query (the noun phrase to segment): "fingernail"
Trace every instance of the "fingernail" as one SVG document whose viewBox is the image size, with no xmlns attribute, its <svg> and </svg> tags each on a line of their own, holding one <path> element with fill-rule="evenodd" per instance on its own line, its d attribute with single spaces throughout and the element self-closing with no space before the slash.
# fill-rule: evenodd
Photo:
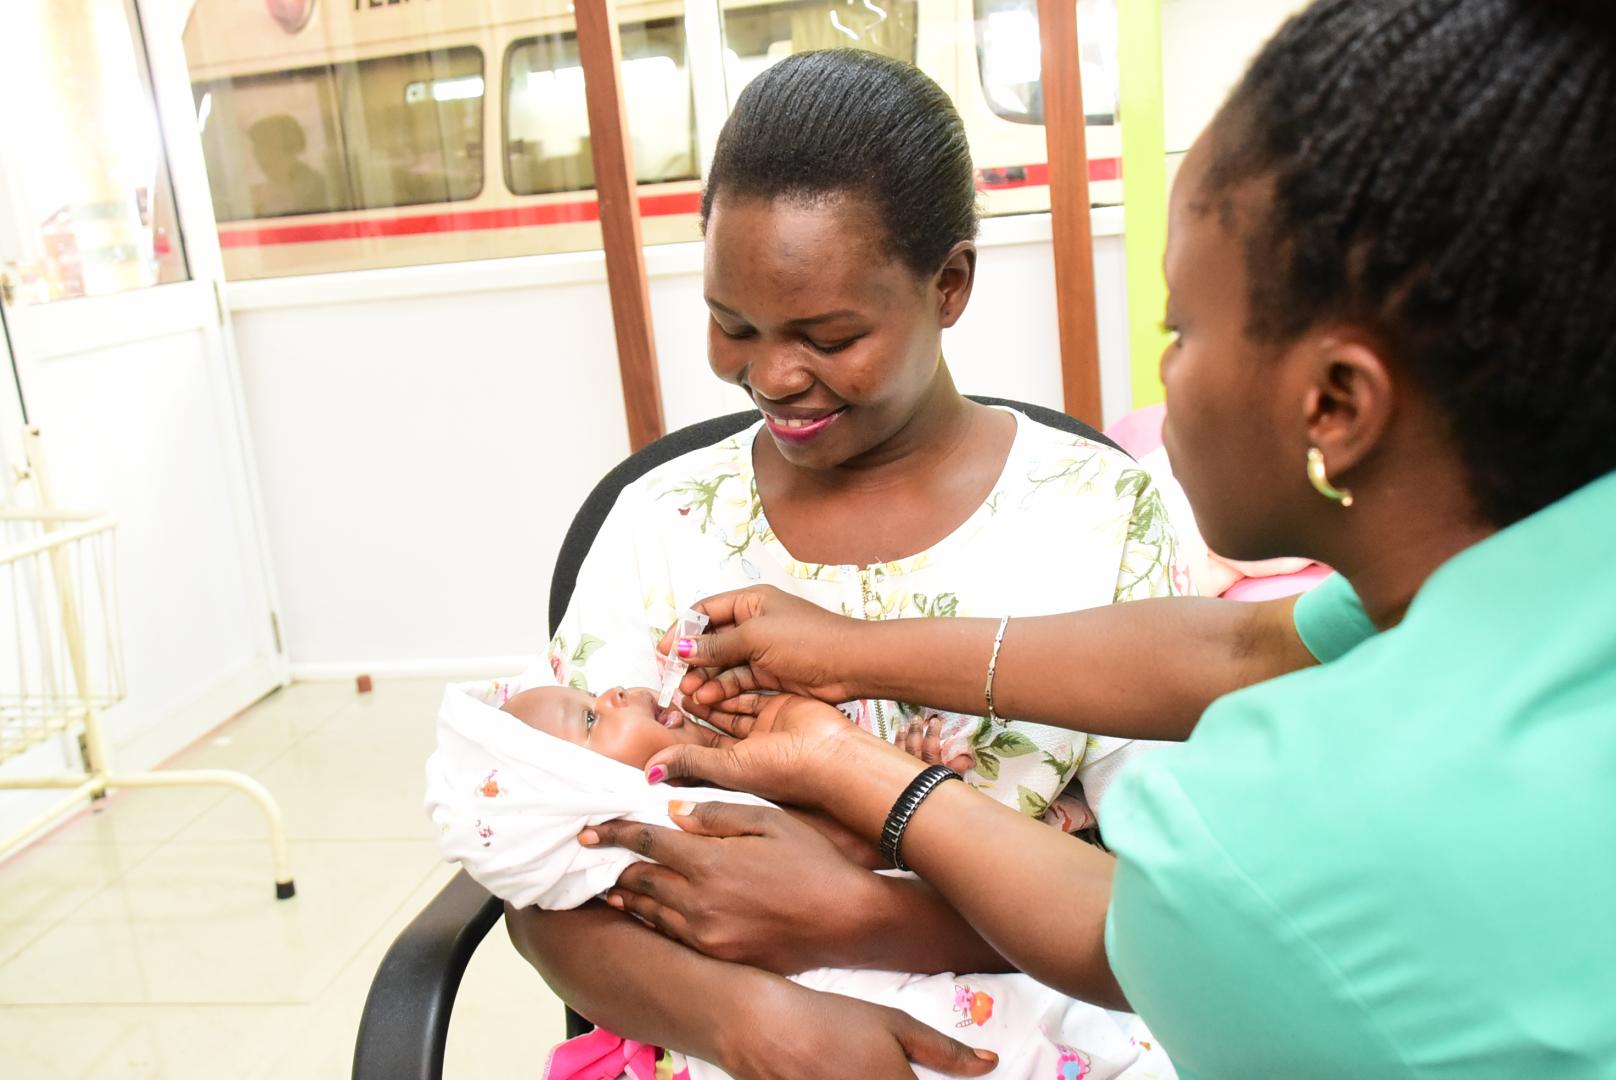
<svg viewBox="0 0 1616 1080">
<path fill-rule="evenodd" d="M 689 801 L 672 801 L 668 804 L 670 816 L 679 817 L 683 817 L 691 815 L 694 811 L 695 807 L 694 803 Z"/>
<path fill-rule="evenodd" d="M 661 765 L 655 765 L 650 768 L 647 773 L 647 779 L 650 784 L 658 784 L 664 781 L 667 775 L 666 769 Z"/>
<path fill-rule="evenodd" d="M 617 909 L 623 909 L 624 903 L 622 897 L 614 893 L 609 893 L 606 898 L 608 905 Z"/>
<path fill-rule="evenodd" d="M 694 654 L 695 648 L 695 643 L 693 639 L 687 638 L 681 638 L 677 640 L 676 651 L 681 658 L 687 658 Z"/>
<path fill-rule="evenodd" d="M 597 845 L 600 840 L 598 833 L 593 829 L 583 829 L 578 836 L 578 842 L 582 845 L 587 847 Z"/>
<path fill-rule="evenodd" d="M 979 1058 L 985 1061 L 994 1062 L 998 1062 L 998 1055 L 991 1051 L 983 1049 L 975 1049 L 974 1052 Z"/>
</svg>

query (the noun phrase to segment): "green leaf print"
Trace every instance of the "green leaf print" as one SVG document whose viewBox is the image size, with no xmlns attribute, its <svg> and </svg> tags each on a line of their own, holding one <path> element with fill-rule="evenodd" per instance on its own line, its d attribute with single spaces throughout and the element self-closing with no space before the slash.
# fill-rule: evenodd
<svg viewBox="0 0 1616 1080">
<path fill-rule="evenodd" d="M 1000 774 L 1000 762 L 998 756 L 986 751 L 977 751 L 975 771 L 989 780 L 997 780 Z"/>
<path fill-rule="evenodd" d="M 1149 485 L 1150 481 L 1148 473 L 1143 470 L 1130 468 L 1122 471 L 1116 484 L 1115 492 L 1118 497 L 1125 497 L 1137 500 L 1140 495 Z"/>
<path fill-rule="evenodd" d="M 1041 795 L 1025 786 L 1018 786 L 1018 805 L 1021 813 L 1027 816 L 1036 818 L 1044 816 L 1048 809 L 1048 801 Z"/>
<path fill-rule="evenodd" d="M 724 482 L 737 477 L 737 473 L 726 473 L 705 481 L 691 480 L 675 485 L 663 494 L 663 498 L 669 495 L 686 497 L 679 509 L 686 514 L 693 510 L 700 509 L 699 528 L 704 534 L 713 521 L 715 501 Z"/>
<path fill-rule="evenodd" d="M 1096 451 L 1092 451 L 1081 458 L 1070 458 L 1057 462 L 1052 470 L 1041 475 L 1036 471 L 1028 473 L 1028 480 L 1033 486 L 1034 492 L 1041 492 L 1046 486 L 1056 485 L 1055 490 L 1067 493 L 1082 493 L 1091 490 L 1095 481 L 1104 470 L 1104 456 Z"/>
<path fill-rule="evenodd" d="M 987 741 L 993 725 L 986 717 L 982 717 L 971 736 L 971 744 L 973 748 L 980 749 Z"/>
<path fill-rule="evenodd" d="M 1081 754 L 1074 752 L 1070 757 L 1063 757 L 1047 751 L 1043 753 L 1043 763 L 1058 775 L 1060 785 L 1064 785 L 1077 764 Z"/>
<path fill-rule="evenodd" d="M 1002 732 L 992 740 L 991 747 L 1003 757 L 1016 757 L 1037 752 L 1038 748 L 1030 738 L 1018 732 L 1007 730 Z"/>
<path fill-rule="evenodd" d="M 954 592 L 945 592 L 929 598 L 924 594 L 916 593 L 912 594 L 912 601 L 919 616 L 936 618 L 941 617 L 954 617 L 958 616 L 959 600 Z"/>
<path fill-rule="evenodd" d="M 589 693 L 589 687 L 586 675 L 582 671 L 572 673 L 568 683 L 571 688 Z"/>
<path fill-rule="evenodd" d="M 581 638 L 577 647 L 572 654 L 572 665 L 579 666 L 587 664 L 589 660 L 605 643 L 602 639 L 590 634 L 584 633 Z"/>
</svg>

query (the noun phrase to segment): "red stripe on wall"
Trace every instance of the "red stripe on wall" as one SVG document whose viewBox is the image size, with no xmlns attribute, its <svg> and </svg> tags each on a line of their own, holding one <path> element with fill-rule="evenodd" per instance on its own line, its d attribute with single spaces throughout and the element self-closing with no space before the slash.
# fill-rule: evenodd
<svg viewBox="0 0 1616 1080">
<path fill-rule="evenodd" d="M 234 248 L 413 235 L 477 231 L 598 221 L 598 204 L 593 197 L 571 201 L 486 210 L 471 210 L 390 217 L 220 229 L 219 237 L 222 248 Z M 1042 163 L 979 170 L 978 188 L 996 190 L 1048 185 L 1048 166 Z M 639 201 L 642 216 L 651 217 L 699 213 L 700 192 L 683 192 L 642 196 Z M 1090 160 L 1090 182 L 1118 180 L 1122 172 L 1119 158 Z"/>
<path fill-rule="evenodd" d="M 220 246 L 229 248 L 368 238 L 514 228 L 598 221 L 598 204 L 593 198 L 574 201 L 475 211 L 463 211 L 382 218 L 316 222 L 292 225 L 220 229 Z M 662 216 L 698 213 L 701 194 L 694 192 L 642 196 L 640 202 L 642 216 Z"/>
</svg>

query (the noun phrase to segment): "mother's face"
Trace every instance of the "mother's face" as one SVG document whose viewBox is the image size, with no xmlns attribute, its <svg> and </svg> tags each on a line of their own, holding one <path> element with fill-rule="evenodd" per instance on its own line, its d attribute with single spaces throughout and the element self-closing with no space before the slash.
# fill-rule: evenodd
<svg viewBox="0 0 1616 1080">
<path fill-rule="evenodd" d="M 967 245 L 936 274 L 922 278 L 883 250 L 880 218 L 864 200 L 846 195 L 812 200 L 721 197 L 715 201 L 707 227 L 704 288 L 710 312 L 709 357 L 714 373 L 746 390 L 766 417 L 766 426 L 781 454 L 792 463 L 811 468 L 829 468 L 857 461 L 891 439 L 915 416 L 940 370 L 940 332 L 956 320 L 968 298 L 973 256 Z"/>
</svg>

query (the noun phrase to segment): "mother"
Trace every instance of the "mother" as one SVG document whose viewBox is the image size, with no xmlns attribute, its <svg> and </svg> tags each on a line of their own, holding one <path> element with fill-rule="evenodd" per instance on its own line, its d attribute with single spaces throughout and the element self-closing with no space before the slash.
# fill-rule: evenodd
<svg viewBox="0 0 1616 1080">
<path fill-rule="evenodd" d="M 1616 21 L 1608 5 L 1534 0 L 1320 0 L 1273 39 L 1185 163 L 1173 194 L 1167 264 L 1175 338 L 1161 365 L 1169 399 L 1167 444 L 1209 544 L 1244 559 L 1303 552 L 1342 571 L 1290 611 L 1176 599 L 1010 624 L 994 695 L 1013 716 L 1078 717 L 1116 733 L 1194 728 L 1188 742 L 1136 762 L 1119 778 L 1102 818 L 1116 862 L 1033 828 L 957 784 L 942 783 L 910 816 L 898 801 L 917 766 L 837 723 L 833 710 L 796 696 L 743 697 L 727 707 L 742 741 L 731 750 L 670 755 L 663 767 L 826 808 L 865 837 L 905 823 L 900 854 L 1023 970 L 1082 997 L 1133 1003 L 1187 1077 L 1596 1078 L 1616 1071 L 1616 857 L 1616 559 L 1616 198 Z M 750 682 L 822 694 L 892 692 L 955 708 L 978 699 L 996 624 L 982 620 L 858 629 L 759 590 L 713 601 L 714 620 L 740 628 L 684 647 L 706 664 L 752 663 L 698 696 L 711 702 Z M 658 845 L 677 835 L 615 825 L 605 840 Z M 1155 634 L 1149 680 L 1133 656 Z M 722 810 L 686 820 L 709 831 Z M 1242 683 L 1288 673 L 1206 704 Z"/>
<path fill-rule="evenodd" d="M 765 419 L 739 438 L 682 457 L 627 488 L 598 534 L 542 676 L 597 691 L 659 682 L 655 644 L 680 607 L 718 589 L 762 582 L 870 623 L 910 616 L 1033 615 L 1172 593 L 1173 539 L 1147 475 L 1120 453 L 960 396 L 941 357 L 941 335 L 966 309 L 976 268 L 974 173 L 960 118 L 942 91 L 916 68 L 866 52 L 795 55 L 769 69 L 743 92 L 718 144 L 703 202 L 712 370 L 749 393 Z M 572 912 L 511 912 L 512 938 L 562 996 L 583 1014 L 629 1038 L 672 1047 L 748 1076 L 877 1076 L 917 1052 L 912 1027 L 896 1033 L 890 1013 L 844 999 L 812 994 L 756 968 L 788 974 L 823 965 L 913 972 L 1005 970 L 1004 962 L 926 885 L 870 875 L 807 827 L 781 821 L 766 833 L 716 848 L 690 876 L 647 865 L 625 873 L 622 884 L 637 895 L 694 898 L 671 929 L 706 957 L 600 905 Z M 897 696 L 873 694 L 850 710 L 859 725 L 886 742 L 905 736 L 967 766 L 971 784 L 1027 816 L 1083 822 L 1057 799 L 1073 779 L 1097 806 L 1111 774 L 1135 747 L 1057 727 L 920 711 Z"/>
</svg>

